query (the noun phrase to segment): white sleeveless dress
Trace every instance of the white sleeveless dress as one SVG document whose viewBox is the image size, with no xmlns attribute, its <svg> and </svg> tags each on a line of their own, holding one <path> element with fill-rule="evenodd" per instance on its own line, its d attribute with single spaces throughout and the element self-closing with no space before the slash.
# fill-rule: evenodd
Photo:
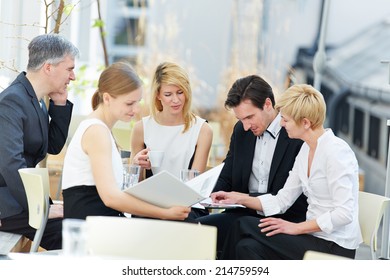
<svg viewBox="0 0 390 280">
<path fill-rule="evenodd" d="M 98 124 L 108 128 L 105 123 L 98 119 L 87 119 L 82 121 L 74 134 L 67 150 L 64 160 L 62 179 L 62 189 L 64 190 L 75 186 L 79 186 L 83 185 L 88 186 L 96 186 L 93 176 L 89 158 L 82 149 L 81 142 L 82 137 L 85 132 L 91 125 Z M 122 161 L 114 139 L 111 134 L 112 160 L 114 174 L 118 188 L 121 188 L 123 179 L 122 177 L 123 171 Z"/>
<path fill-rule="evenodd" d="M 146 146 L 152 150 L 160 150 L 164 151 L 164 155 L 162 164 L 159 170 L 166 170 L 179 178 L 180 178 L 180 170 L 188 168 L 192 157 L 193 157 L 201 128 L 205 120 L 197 116 L 195 121 L 188 131 L 183 134 L 184 125 L 170 126 L 159 125 L 150 115 L 142 119 L 144 131 L 144 142 Z"/>
</svg>

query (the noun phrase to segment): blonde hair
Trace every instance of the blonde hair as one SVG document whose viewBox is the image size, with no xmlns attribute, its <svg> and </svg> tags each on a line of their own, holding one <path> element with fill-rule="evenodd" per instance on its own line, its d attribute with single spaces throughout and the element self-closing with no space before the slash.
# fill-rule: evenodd
<svg viewBox="0 0 390 280">
<path fill-rule="evenodd" d="M 185 102 L 182 113 L 184 120 L 184 126 L 183 133 L 187 131 L 195 120 L 195 114 L 191 111 L 192 97 L 192 92 L 190 82 L 188 75 L 185 70 L 176 63 L 168 62 L 164 62 L 157 66 L 152 82 L 151 87 L 151 97 L 150 108 L 151 114 L 155 120 L 156 119 L 157 113 L 162 111 L 163 107 L 160 100 L 157 98 L 161 88 L 162 84 L 170 85 L 174 85 L 180 88 L 181 91 L 183 91 L 185 98 Z"/>
<path fill-rule="evenodd" d="M 103 102 L 103 93 L 107 93 L 111 96 L 115 98 L 123 94 L 127 94 L 141 87 L 143 83 L 137 74 L 130 64 L 123 62 L 116 62 L 111 65 L 104 70 L 101 74 L 98 83 L 98 87 L 92 97 L 91 101 L 93 110 L 96 110 L 99 105 Z"/>
<path fill-rule="evenodd" d="M 300 121 L 304 118 L 308 119 L 311 123 L 313 129 L 323 125 L 326 117 L 326 105 L 322 94 L 312 86 L 305 84 L 301 84 L 297 85 L 294 85 L 287 89 L 277 100 L 275 108 L 280 111 L 281 109 L 287 115 L 291 117 L 296 123 L 300 123 Z"/>
</svg>

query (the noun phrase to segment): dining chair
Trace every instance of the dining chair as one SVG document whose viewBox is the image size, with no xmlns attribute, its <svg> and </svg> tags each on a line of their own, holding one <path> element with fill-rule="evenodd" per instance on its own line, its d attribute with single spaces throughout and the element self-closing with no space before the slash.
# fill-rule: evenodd
<svg viewBox="0 0 390 280">
<path fill-rule="evenodd" d="M 68 132 L 68 136 L 65 144 L 63 148 L 59 154 L 55 155 L 48 155 L 46 165 L 49 169 L 49 174 L 55 173 L 53 174 L 57 180 L 57 186 L 55 195 L 51 196 L 57 201 L 62 201 L 61 190 L 62 192 L 62 175 L 64 158 L 68 147 L 76 131 L 80 124 L 86 117 L 86 115 L 72 114 L 71 120 L 69 126 Z"/>
<path fill-rule="evenodd" d="M 362 191 L 359 191 L 359 220 L 363 241 L 363 243 L 369 246 L 372 259 L 378 259 L 377 252 L 377 238 L 378 230 L 382 220 L 382 218 L 386 210 L 389 209 L 390 203 L 390 198 L 383 196 Z"/>
<path fill-rule="evenodd" d="M 212 226 L 203 225 L 184 222 L 160 220 L 154 219 L 113 217 L 90 216 L 86 218 L 87 230 L 87 250 L 91 256 L 103 256 L 117 258 L 164 260 L 214 260 L 216 256 L 216 246 L 217 228 Z"/>
<path fill-rule="evenodd" d="M 310 250 L 307 250 L 304 255 L 303 260 L 352 260 L 352 259 L 340 256 L 327 253 Z"/>
<path fill-rule="evenodd" d="M 29 252 L 30 250 L 31 245 L 31 241 L 27 238 L 20 234 L 6 232 L 0 231 L 0 255 L 6 255 L 11 252 Z"/>
<path fill-rule="evenodd" d="M 23 168 L 18 170 L 22 180 L 25 190 L 27 198 L 28 203 L 29 217 L 29 225 L 37 230 L 36 231 L 31 247 L 30 252 L 37 252 L 45 229 L 48 217 L 49 209 L 49 197 L 50 189 L 48 168 Z"/>
</svg>

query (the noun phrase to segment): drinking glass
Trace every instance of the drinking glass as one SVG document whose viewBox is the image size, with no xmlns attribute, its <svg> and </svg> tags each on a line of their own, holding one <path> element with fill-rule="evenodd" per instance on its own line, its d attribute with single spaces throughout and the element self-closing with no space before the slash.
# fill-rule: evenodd
<svg viewBox="0 0 390 280">
<path fill-rule="evenodd" d="M 182 169 L 180 172 L 180 179 L 182 182 L 186 182 L 192 179 L 200 174 L 198 170 L 194 169 Z"/>
<path fill-rule="evenodd" d="M 85 220 L 77 219 L 64 219 L 63 221 L 62 236 L 62 240 L 63 244 L 62 245 L 63 255 L 70 257 L 82 257 L 87 254 L 86 245 L 86 224 Z"/>
<path fill-rule="evenodd" d="M 141 167 L 138 165 L 124 164 L 123 167 L 123 182 L 122 189 L 125 189 L 132 186 L 137 183 L 138 183 L 140 174 Z"/>
</svg>

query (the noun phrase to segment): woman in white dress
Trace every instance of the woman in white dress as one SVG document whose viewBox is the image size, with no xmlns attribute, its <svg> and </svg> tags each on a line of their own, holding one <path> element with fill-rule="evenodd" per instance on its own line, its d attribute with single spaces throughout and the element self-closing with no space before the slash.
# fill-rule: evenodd
<svg viewBox="0 0 390 280">
<path fill-rule="evenodd" d="M 152 175 L 151 165 L 147 154 L 149 150 L 157 150 L 164 151 L 163 159 L 159 170 L 166 170 L 179 178 L 181 169 L 195 169 L 202 173 L 206 168 L 212 141 L 212 129 L 205 120 L 194 114 L 191 108 L 192 98 L 192 92 L 189 78 L 185 70 L 175 63 L 165 62 L 159 65 L 155 72 L 152 83 L 150 109 L 151 114 L 136 123 L 133 130 L 131 143 L 132 159 L 133 163 L 138 164 L 146 170 L 145 174 L 146 178 Z M 193 209 L 191 214 L 192 218 L 209 213 L 203 209 L 203 211 Z"/>
</svg>

